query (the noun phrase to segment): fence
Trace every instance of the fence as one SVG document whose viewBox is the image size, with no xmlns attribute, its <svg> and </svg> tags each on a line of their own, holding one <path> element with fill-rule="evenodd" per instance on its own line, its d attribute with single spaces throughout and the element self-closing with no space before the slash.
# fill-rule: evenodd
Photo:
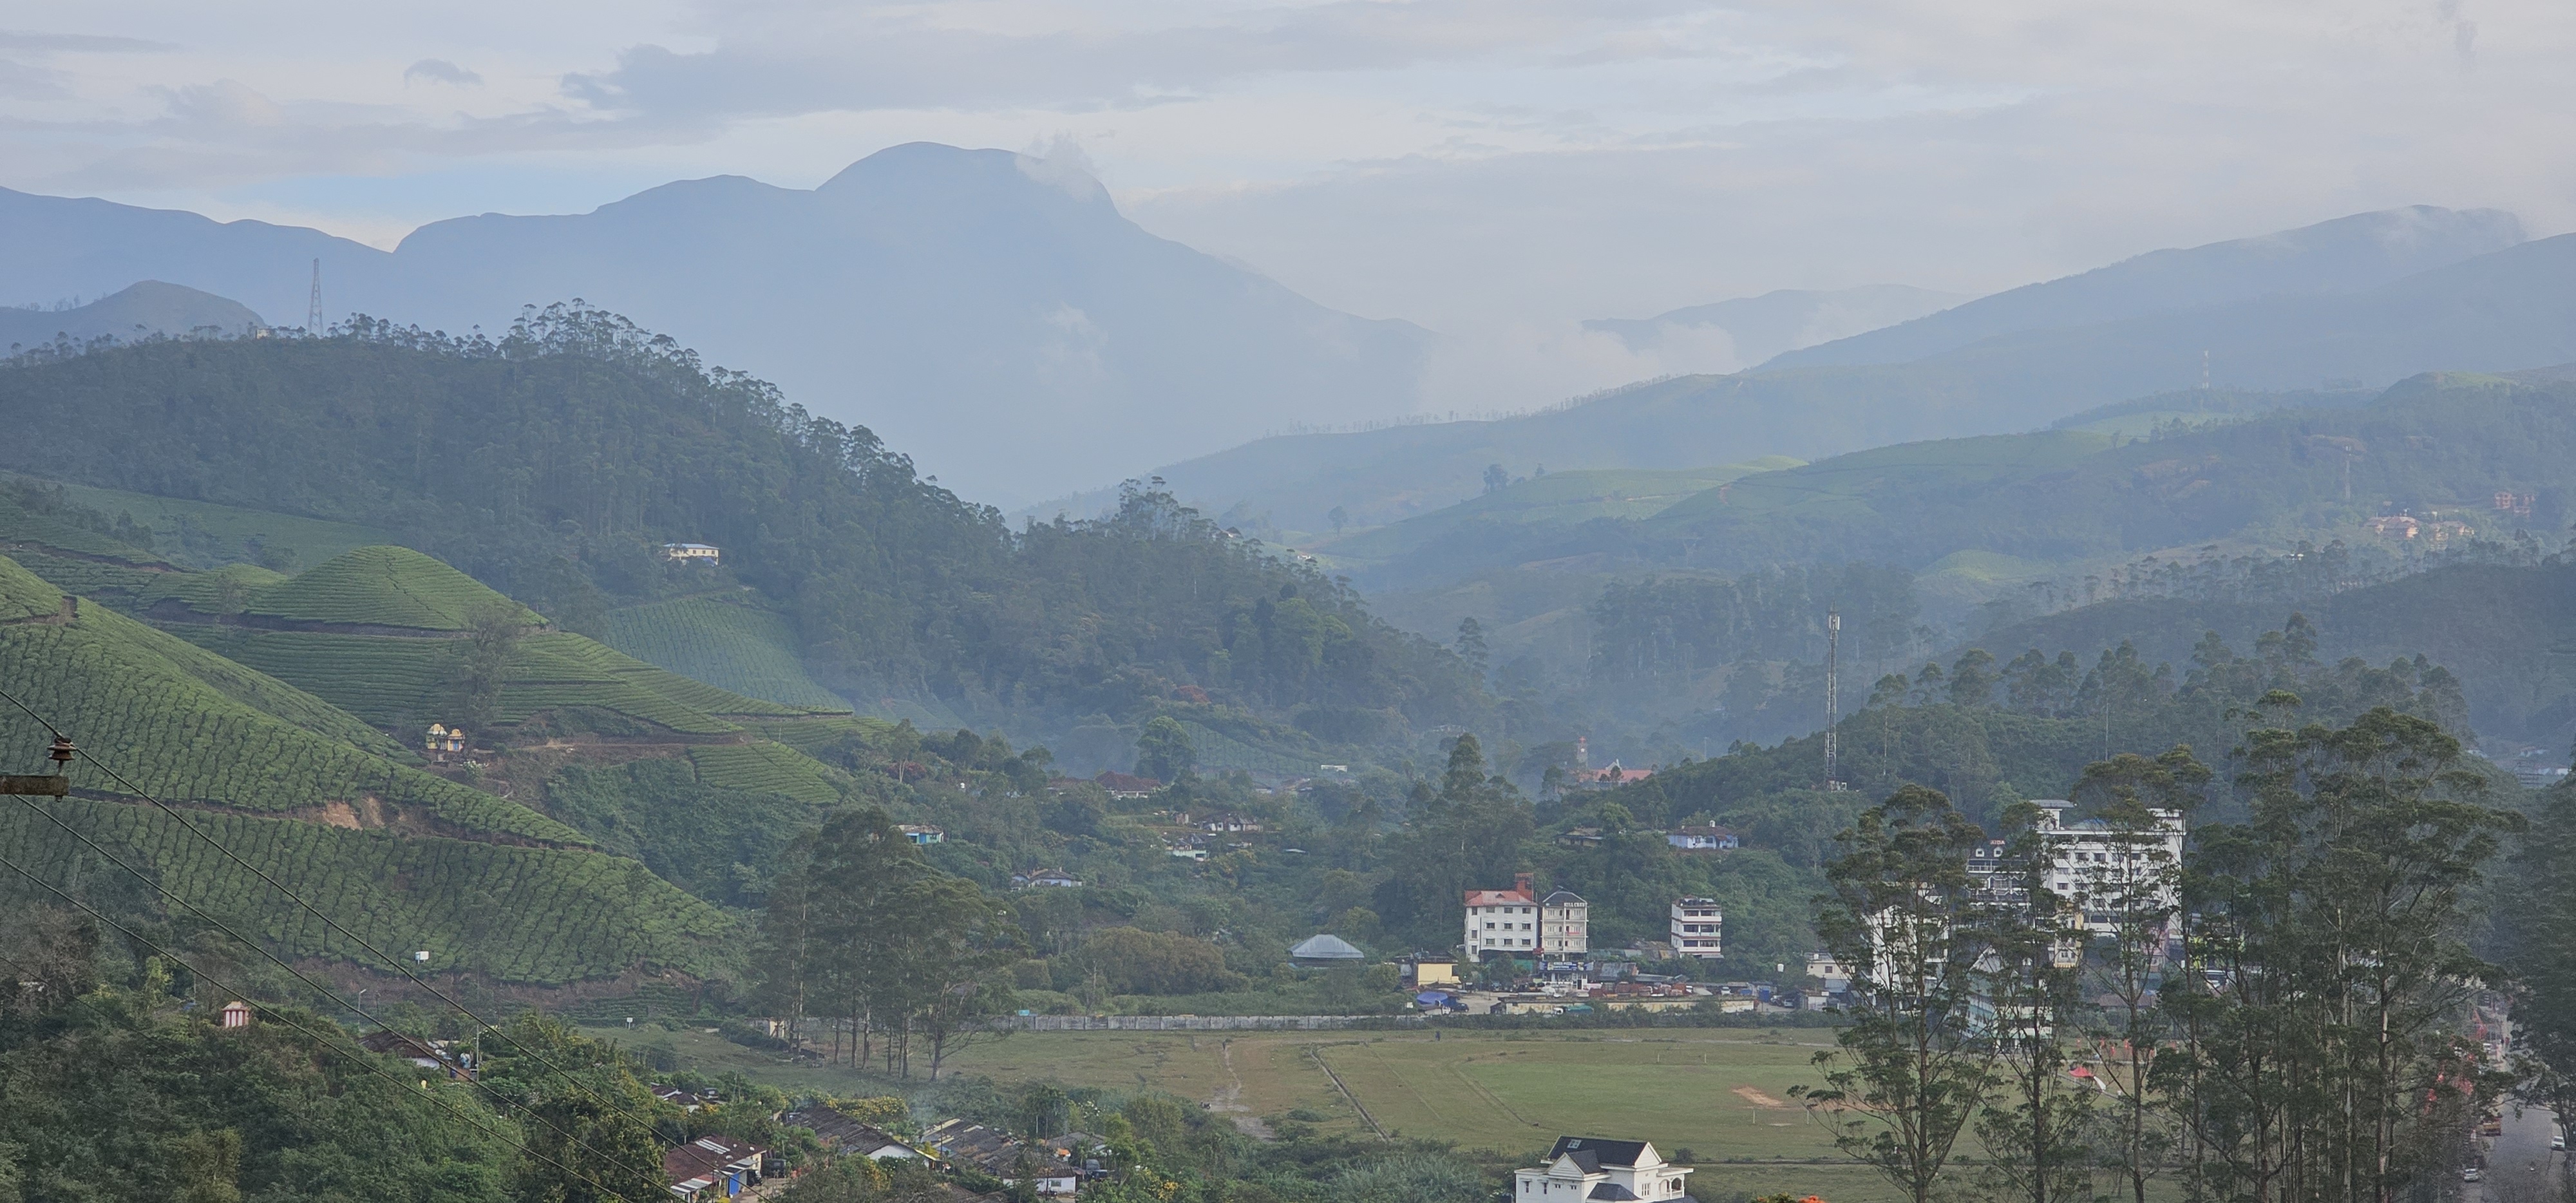
<svg viewBox="0 0 2576 1203">
<path fill-rule="evenodd" d="M 1029 1015 L 1004 1017 L 996 1021 L 996 1027 L 1026 1031 L 1237 1031 L 1260 1030 L 1335 1030 L 1363 1024 L 1375 1027 L 1420 1025 L 1425 1017 L 1419 1015 L 1373 1016 L 1327 1015 L 1266 1016 Z"/>
</svg>

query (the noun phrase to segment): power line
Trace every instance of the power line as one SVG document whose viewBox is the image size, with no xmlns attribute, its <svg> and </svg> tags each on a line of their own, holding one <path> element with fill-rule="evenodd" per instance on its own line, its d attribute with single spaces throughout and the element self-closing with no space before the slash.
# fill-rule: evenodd
<svg viewBox="0 0 2576 1203">
<path fill-rule="evenodd" d="M 195 976 L 215 984 L 306 1037 L 317 1050 L 339 1054 L 360 1067 L 399 1086 L 405 1083 L 360 1050 L 361 1055 L 354 1056 L 274 1006 L 256 1001 L 254 993 L 228 983 L 171 952 L 123 924 L 103 914 L 1 855 L 1 864 L 95 919 L 167 960 L 189 970 Z M 520 1152 L 534 1156 L 598 1189 L 605 1196 L 624 1197 L 595 1178 L 546 1154 L 529 1147 L 523 1138 L 515 1143 Z M 480 1124 L 475 1118 L 432 1091 L 423 1093 L 415 1088 L 405 1092 L 422 1096 L 487 1134 L 509 1139 L 505 1134 Z"/>
<path fill-rule="evenodd" d="M 605 1110 L 621 1112 L 651 1129 L 653 1118 L 600 1095 L 581 1080 L 408 971 L 390 957 L 309 904 L 269 874 L 252 865 L 196 825 L 181 812 L 138 787 L 91 754 L 72 745 L 63 731 L 3 689 L 0 696 L 55 735 L 57 750 L 68 750 L 102 770 L 133 794 L 145 798 L 198 837 L 336 931 L 397 967 L 404 975 L 482 1026 L 483 1032 L 497 1034 L 530 1059 L 560 1077 Z M 386 1031 L 396 1030 L 359 1006 L 350 1002 L 195 904 L 167 889 L 23 795 L 18 801 L 148 887 L 177 902 L 316 991 Z M 573 1134 L 556 1128 L 566 1139 L 581 1143 Z"/>
<path fill-rule="evenodd" d="M 157 892 L 186 907 L 196 915 L 288 973 L 323 997 L 346 1008 L 382 1030 L 397 1031 L 393 1027 L 305 974 L 263 946 L 245 936 L 202 908 L 162 886 L 50 812 L 22 796 L 19 801 L 116 867 L 123 870 Z M 604 1158 L 609 1155 L 532 1110 L 530 1114 L 570 1142 Z M 463 1081 L 506 1105 L 515 1105 L 514 1101 L 469 1074 Z M 69 900 L 69 896 L 40 880 L 40 885 Z M 629 1117 L 643 1120 L 649 1129 L 652 1125 L 650 1118 L 630 1113 Z M 566 1078 L 589 1094 L 587 1087 L 566 1074 Z M 513 1040 L 513 1045 L 525 1052 L 525 1045 Z M 97 915 L 84 905 L 73 901 L 86 912 Z"/>
</svg>

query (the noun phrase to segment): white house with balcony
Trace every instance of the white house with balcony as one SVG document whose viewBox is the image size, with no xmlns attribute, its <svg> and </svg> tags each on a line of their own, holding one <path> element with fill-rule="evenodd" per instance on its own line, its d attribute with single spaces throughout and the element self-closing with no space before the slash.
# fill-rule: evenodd
<svg viewBox="0 0 2576 1203">
<path fill-rule="evenodd" d="M 1685 1199 L 1686 1181 L 1692 1169 L 1667 1163 L 1649 1142 L 1560 1136 L 1542 1166 L 1519 1169 L 1515 1175 L 1513 1203 L 1588 1203 L 1592 1201 L 1661 1203 Z"/>
<path fill-rule="evenodd" d="M 1677 956 L 1717 958 L 1722 956 L 1722 909 L 1714 899 L 1687 896 L 1672 903 L 1669 914 L 1669 942 Z"/>
<path fill-rule="evenodd" d="M 1539 901 L 1541 944 L 1540 949 L 1543 956 L 1551 959 L 1588 954 L 1588 901 L 1570 891 L 1557 890 Z"/>
</svg>

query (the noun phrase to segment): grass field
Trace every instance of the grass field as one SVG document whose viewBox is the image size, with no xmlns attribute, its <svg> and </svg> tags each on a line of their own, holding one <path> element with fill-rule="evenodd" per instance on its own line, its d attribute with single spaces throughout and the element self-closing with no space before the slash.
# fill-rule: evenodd
<svg viewBox="0 0 2576 1203">
<path fill-rule="evenodd" d="M 1868 1203 L 1894 1197 L 1874 1176 L 1838 1156 L 1826 1134 L 1785 1097 L 1791 1084 L 1817 1081 L 1810 1058 L 1831 1039 L 1817 1030 L 1704 1029 L 1642 1032 L 1444 1033 L 1280 1032 L 1212 1033 L 1021 1033 L 971 1047 L 950 1062 L 950 1070 L 1008 1082 L 1051 1080 L 1067 1086 L 1165 1090 L 1243 1118 L 1277 1121 L 1296 1110 L 1322 1115 L 1325 1131 L 1369 1133 L 1351 1098 L 1391 1133 L 1534 1158 L 1561 1133 L 1651 1139 L 1668 1154 L 1687 1147 L 1699 1165 L 1694 1194 L 1812 1192 L 1839 1203 Z M 837 1068 L 796 1065 L 699 1033 L 646 1031 L 624 1037 L 630 1044 L 668 1040 L 684 1060 L 710 1072 L 735 1071 L 791 1089 L 863 1095 L 883 1090 L 882 1081 Z"/>
</svg>

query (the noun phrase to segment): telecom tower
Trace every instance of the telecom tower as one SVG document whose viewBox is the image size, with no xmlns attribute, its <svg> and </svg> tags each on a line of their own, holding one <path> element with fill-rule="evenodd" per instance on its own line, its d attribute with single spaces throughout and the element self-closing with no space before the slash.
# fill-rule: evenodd
<svg viewBox="0 0 2576 1203">
<path fill-rule="evenodd" d="M 1838 738 L 1836 728 L 1838 717 L 1838 646 L 1840 623 L 1838 611 L 1829 609 L 1827 622 L 1828 650 L 1825 669 L 1824 790 L 1837 792 L 1844 787 L 1838 776 Z"/>
<path fill-rule="evenodd" d="M 312 263 L 312 277 L 306 331 L 317 336 L 323 333 L 323 316 L 320 265 L 319 259 L 315 258 Z"/>
</svg>

